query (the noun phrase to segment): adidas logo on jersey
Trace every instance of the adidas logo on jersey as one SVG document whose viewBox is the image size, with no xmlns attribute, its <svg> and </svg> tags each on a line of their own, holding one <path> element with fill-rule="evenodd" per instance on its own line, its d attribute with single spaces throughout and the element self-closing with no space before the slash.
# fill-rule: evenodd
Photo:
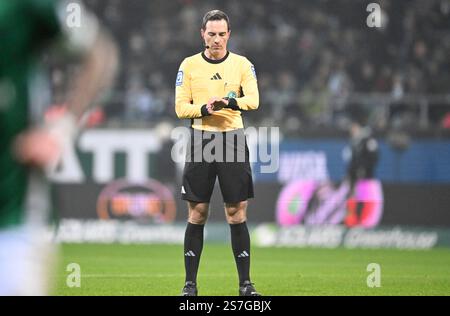
<svg viewBox="0 0 450 316">
<path fill-rule="evenodd" d="M 211 76 L 211 80 L 222 80 L 222 79 L 219 73 L 216 73 L 212 78 Z"/>
<path fill-rule="evenodd" d="M 249 257 L 249 254 L 244 250 L 244 251 L 236 257 L 240 258 Z"/>
<path fill-rule="evenodd" d="M 195 257 L 195 255 L 193 251 L 191 250 L 190 250 L 184 254 L 186 255 L 184 256 L 191 257 Z"/>
</svg>

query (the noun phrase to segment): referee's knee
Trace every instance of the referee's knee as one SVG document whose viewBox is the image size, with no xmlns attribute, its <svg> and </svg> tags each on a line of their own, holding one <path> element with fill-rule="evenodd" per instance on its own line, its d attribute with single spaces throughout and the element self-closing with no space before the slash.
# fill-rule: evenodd
<svg viewBox="0 0 450 316">
<path fill-rule="evenodd" d="M 209 208 L 209 204 L 207 203 L 199 203 L 189 202 L 188 207 L 189 207 L 189 211 L 188 222 L 192 223 L 193 224 L 201 225 L 205 224 L 208 218 Z"/>
<path fill-rule="evenodd" d="M 236 204 L 226 204 L 225 208 L 226 218 L 228 223 L 231 224 L 239 224 L 245 222 L 247 218 L 246 217 L 246 213 L 247 203 L 248 202 L 244 201 Z"/>
<path fill-rule="evenodd" d="M 204 225 L 205 224 L 207 220 L 207 216 L 200 215 L 200 216 L 193 215 L 191 214 L 188 219 L 188 222 L 192 224 L 200 225 Z"/>
</svg>

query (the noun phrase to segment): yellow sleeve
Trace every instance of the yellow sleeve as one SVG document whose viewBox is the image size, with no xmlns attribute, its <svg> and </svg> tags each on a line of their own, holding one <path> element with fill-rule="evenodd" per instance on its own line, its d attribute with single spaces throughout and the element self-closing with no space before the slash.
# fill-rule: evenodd
<svg viewBox="0 0 450 316">
<path fill-rule="evenodd" d="M 202 117 L 201 109 L 204 104 L 197 105 L 192 103 L 191 79 L 189 63 L 185 59 L 180 66 L 179 70 L 177 74 L 176 82 L 175 101 L 175 110 L 177 115 L 179 119 L 192 118 L 198 118 Z"/>
<path fill-rule="evenodd" d="M 241 85 L 244 96 L 236 99 L 238 105 L 240 109 L 245 110 L 256 110 L 259 106 L 259 94 L 255 69 L 254 67 L 248 59 L 245 59 L 245 62 L 242 63 L 242 69 L 241 67 L 242 75 L 242 80 Z"/>
</svg>

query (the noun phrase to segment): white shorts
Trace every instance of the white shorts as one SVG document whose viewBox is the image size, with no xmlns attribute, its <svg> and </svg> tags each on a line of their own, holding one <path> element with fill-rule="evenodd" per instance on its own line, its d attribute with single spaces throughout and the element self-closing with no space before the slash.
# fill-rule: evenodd
<svg viewBox="0 0 450 316">
<path fill-rule="evenodd" d="M 10 229 L 0 230 L 0 296 L 11 295 L 25 295 L 40 296 L 49 294 L 50 276 L 54 266 L 56 250 L 56 245 L 51 242 L 48 232 L 44 229 L 40 229 L 23 226 L 19 226 Z"/>
</svg>

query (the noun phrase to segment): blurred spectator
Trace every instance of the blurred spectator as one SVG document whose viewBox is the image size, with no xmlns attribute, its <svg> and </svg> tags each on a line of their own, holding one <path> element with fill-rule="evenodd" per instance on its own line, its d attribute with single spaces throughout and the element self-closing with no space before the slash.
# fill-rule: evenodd
<svg viewBox="0 0 450 316">
<path fill-rule="evenodd" d="M 130 87 L 128 89 L 126 93 L 125 102 L 125 117 L 126 121 L 131 122 L 146 122 L 157 119 L 161 113 L 163 109 L 163 104 L 149 89 L 145 88 L 140 80 L 135 80 L 130 83 Z"/>
<path fill-rule="evenodd" d="M 441 127 L 446 130 L 449 130 L 450 132 L 450 112 L 449 112 L 445 114 L 442 120 Z"/>
</svg>

